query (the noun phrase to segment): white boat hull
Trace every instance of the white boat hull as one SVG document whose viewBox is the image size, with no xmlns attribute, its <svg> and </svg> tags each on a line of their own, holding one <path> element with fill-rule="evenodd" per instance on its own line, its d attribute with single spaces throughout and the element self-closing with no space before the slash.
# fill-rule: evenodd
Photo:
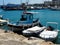
<svg viewBox="0 0 60 45">
<path fill-rule="evenodd" d="M 40 34 L 43 30 L 45 27 L 35 27 L 37 26 L 34 27 L 23 31 L 23 35 L 28 36 L 38 36 L 38 34 Z"/>
<path fill-rule="evenodd" d="M 54 41 L 58 36 L 58 32 L 56 31 L 44 31 L 38 36 L 41 38 L 48 41 Z M 49 33 L 50 33 L 50 34 L 49 35 Z"/>
<path fill-rule="evenodd" d="M 28 37 L 31 36 L 38 36 L 43 30 L 42 31 L 35 33 L 30 33 L 32 32 L 28 33 L 23 33 L 23 35 Z"/>
<path fill-rule="evenodd" d="M 9 21 L 5 20 L 0 19 L 0 25 L 4 25 L 8 23 L 7 22 Z"/>
</svg>

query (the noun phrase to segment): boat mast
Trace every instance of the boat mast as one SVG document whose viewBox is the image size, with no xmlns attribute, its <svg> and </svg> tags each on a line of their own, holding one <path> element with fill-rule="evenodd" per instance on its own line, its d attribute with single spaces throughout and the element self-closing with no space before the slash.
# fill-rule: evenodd
<svg viewBox="0 0 60 45">
<path fill-rule="evenodd" d="M 3 7 L 4 5 L 4 0 L 3 1 Z"/>
<path fill-rule="evenodd" d="M 26 7 L 25 3 L 22 3 L 22 0 L 20 0 L 22 9 L 23 9 L 23 15 L 26 11 Z"/>
<path fill-rule="evenodd" d="M 22 0 L 20 0 L 21 5 L 22 4 Z"/>
<path fill-rule="evenodd" d="M 28 6 L 29 0 L 25 0 L 27 1 L 26 3 Z"/>
</svg>

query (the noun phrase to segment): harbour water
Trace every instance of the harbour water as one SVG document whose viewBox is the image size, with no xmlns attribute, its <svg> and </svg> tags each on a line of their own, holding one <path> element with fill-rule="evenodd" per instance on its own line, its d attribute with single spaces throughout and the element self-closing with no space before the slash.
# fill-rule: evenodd
<svg viewBox="0 0 60 45">
<path fill-rule="evenodd" d="M 32 12 L 37 12 L 39 13 L 34 13 L 34 18 L 39 18 L 40 23 L 45 26 L 47 22 L 57 22 L 58 24 L 58 28 L 60 31 L 60 11 L 53 11 L 48 9 L 44 9 L 42 10 L 28 10 Z M 9 19 L 11 21 L 16 22 L 14 21 L 19 21 L 20 18 L 23 11 L 18 10 L 10 11 L 5 11 L 1 9 L 0 10 L 0 15 L 3 15 L 4 20 L 5 19 Z M 59 33 L 57 40 L 54 42 L 59 43 L 60 43 L 60 35 Z"/>
</svg>

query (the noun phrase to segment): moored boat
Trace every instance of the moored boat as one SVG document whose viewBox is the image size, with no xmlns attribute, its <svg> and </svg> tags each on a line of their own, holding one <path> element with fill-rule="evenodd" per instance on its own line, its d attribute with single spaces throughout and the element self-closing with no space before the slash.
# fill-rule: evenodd
<svg viewBox="0 0 60 45">
<path fill-rule="evenodd" d="M 0 15 L 0 25 L 4 25 L 7 24 L 8 20 L 3 19 L 3 17 L 4 16 Z"/>
<path fill-rule="evenodd" d="M 52 41 L 56 39 L 58 35 L 58 32 L 56 31 L 43 31 L 39 36 L 43 39 L 48 41 Z"/>
<path fill-rule="evenodd" d="M 51 10 L 54 10 L 59 11 L 60 9 L 60 7 L 56 6 L 54 7 L 50 7 Z"/>
<path fill-rule="evenodd" d="M 13 7 L 8 7 L 6 6 L 4 7 L 5 6 L 1 7 L 2 9 L 6 11 L 15 10 L 24 10 L 20 5 L 19 9 L 18 6 L 16 7 L 11 6 Z M 27 10 L 41 10 L 43 8 L 39 7 L 31 7 L 33 6 L 29 7 L 29 9 L 27 6 Z"/>
<path fill-rule="evenodd" d="M 33 26 L 35 27 L 29 28 L 23 31 L 23 35 L 26 36 L 36 36 L 45 29 L 45 27 Z"/>
<path fill-rule="evenodd" d="M 27 5 L 24 3 L 20 4 L 22 5 L 16 4 L 12 4 L 2 5 L 1 8 L 6 11 L 9 10 L 7 11 L 12 10 L 24 10 L 24 8 L 22 7 L 26 6 L 27 8 L 27 10 L 39 10 L 43 8 L 38 6 Z"/>
<path fill-rule="evenodd" d="M 50 41 L 54 41 L 58 36 L 58 29 L 55 29 L 51 30 L 51 28 L 49 26 L 48 28 L 44 30 L 44 31 L 39 34 L 39 38 L 40 37 L 45 40 Z M 56 24 L 56 27 L 58 28 L 58 23 L 54 22 L 47 22 L 50 24 Z"/>
<path fill-rule="evenodd" d="M 21 17 L 19 21 L 17 22 L 8 22 L 8 26 L 14 31 L 19 31 L 29 28 L 36 26 L 40 24 L 40 26 L 43 26 L 39 23 L 39 19 L 37 18 L 38 19 L 33 18 L 33 13 L 27 12 L 26 12 L 22 15 L 21 16 Z"/>
</svg>

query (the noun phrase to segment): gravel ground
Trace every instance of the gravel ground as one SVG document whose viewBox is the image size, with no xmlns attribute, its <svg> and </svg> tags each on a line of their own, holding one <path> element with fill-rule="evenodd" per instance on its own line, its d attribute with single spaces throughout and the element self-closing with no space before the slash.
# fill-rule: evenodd
<svg viewBox="0 0 60 45">
<path fill-rule="evenodd" d="M 29 39 L 23 36 L 24 35 L 19 35 L 10 31 L 11 32 L 4 33 L 4 30 L 0 29 L 0 45 L 55 45 L 51 42 L 47 42 L 41 39 L 37 38 L 34 37 L 29 40 L 27 40 Z"/>
</svg>

